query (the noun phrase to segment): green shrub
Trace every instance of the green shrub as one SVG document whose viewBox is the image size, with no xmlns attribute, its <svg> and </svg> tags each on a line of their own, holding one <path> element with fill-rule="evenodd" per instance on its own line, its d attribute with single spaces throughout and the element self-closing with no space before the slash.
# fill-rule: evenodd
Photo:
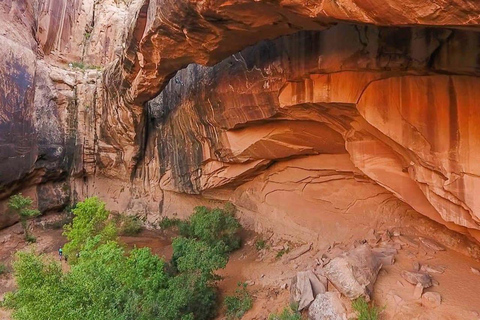
<svg viewBox="0 0 480 320">
<path fill-rule="evenodd" d="M 377 320 L 379 317 L 380 310 L 374 306 L 370 306 L 363 297 L 360 297 L 352 302 L 352 307 L 358 314 L 358 320 Z"/>
<path fill-rule="evenodd" d="M 25 239 L 28 243 L 36 243 L 37 239 L 35 236 L 28 234 Z"/>
<path fill-rule="evenodd" d="M 181 222 L 182 222 L 180 219 L 174 218 L 163 217 L 158 224 L 160 228 L 164 230 L 169 229 L 173 227 L 178 227 Z"/>
<path fill-rule="evenodd" d="M 242 318 L 245 313 L 252 308 L 253 304 L 253 299 L 247 289 L 247 283 L 238 283 L 239 288 L 237 288 L 234 295 L 225 297 L 224 304 L 225 302 L 227 317 L 229 319 L 238 319 Z"/>
<path fill-rule="evenodd" d="M 282 256 L 290 251 L 290 248 L 282 248 L 281 250 L 277 252 L 276 258 L 281 258 Z"/>
<path fill-rule="evenodd" d="M 8 202 L 8 207 L 13 213 L 18 215 L 24 232 L 26 242 L 36 242 L 31 240 L 36 238 L 30 235 L 28 229 L 29 229 L 28 220 L 41 214 L 38 210 L 29 208 L 32 206 L 33 200 L 28 197 L 23 197 L 21 193 L 11 196 Z"/>
<path fill-rule="evenodd" d="M 1 275 L 7 272 L 7 268 L 5 264 L 1 263 L 0 264 L 0 275 Z"/>
<path fill-rule="evenodd" d="M 172 246 L 173 250 L 172 263 L 179 272 L 200 271 L 208 279 L 214 279 L 215 277 L 212 272 L 217 269 L 224 268 L 228 261 L 228 255 L 226 255 L 226 248 L 220 243 L 215 246 L 210 245 L 205 242 L 194 239 L 190 239 L 183 237 L 178 237 L 173 240 Z"/>
<path fill-rule="evenodd" d="M 240 224 L 231 213 L 229 213 L 222 209 L 209 209 L 205 207 L 196 207 L 194 210 L 194 214 L 189 218 L 187 222 L 179 225 L 179 230 L 182 235 L 186 237 L 192 237 L 203 241 L 212 246 L 216 246 L 218 242 L 223 242 L 228 253 L 240 247 L 241 242 L 238 233 L 240 229 Z"/>
<path fill-rule="evenodd" d="M 257 239 L 255 242 L 255 248 L 259 251 L 264 249 L 267 248 L 267 244 L 265 240 L 263 239 Z"/>
<path fill-rule="evenodd" d="M 289 308 L 285 307 L 281 313 L 276 314 L 272 314 L 269 316 L 269 320 L 300 320 L 302 319 L 301 315 L 302 314 L 295 310 L 297 310 L 297 308 L 292 308 L 294 307 Z"/>
<path fill-rule="evenodd" d="M 119 234 L 124 235 L 131 236 L 138 235 L 142 230 L 142 223 L 140 219 L 138 217 L 134 216 L 129 216 L 121 215 L 119 221 Z"/>
</svg>

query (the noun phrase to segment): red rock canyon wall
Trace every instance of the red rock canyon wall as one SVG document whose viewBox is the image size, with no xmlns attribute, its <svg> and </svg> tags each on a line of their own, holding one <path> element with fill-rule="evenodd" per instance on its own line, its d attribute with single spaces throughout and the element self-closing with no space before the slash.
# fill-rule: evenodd
<svg viewBox="0 0 480 320">
<path fill-rule="evenodd" d="M 153 222 L 163 215 L 184 215 L 194 204 L 229 200 L 236 204 L 245 217 L 255 217 L 251 223 L 297 239 L 330 239 L 351 233 L 352 215 L 376 220 L 380 217 L 411 217 L 414 211 L 472 238 L 480 239 L 480 201 L 476 195 L 480 173 L 480 110 L 478 92 L 480 64 L 479 4 L 475 1 L 263 1 L 148 1 L 39 0 L 1 3 L 1 18 L 12 23 L 0 23 L 0 35 L 7 45 L 0 48 L 6 59 L 0 63 L 0 200 L 21 189 L 35 196 L 44 211 L 57 209 L 71 201 L 96 194 L 107 200 L 111 209 L 143 215 Z M 0 225 L 12 223 L 0 206 Z M 84 69 L 68 67 L 68 63 L 83 61 Z"/>
</svg>

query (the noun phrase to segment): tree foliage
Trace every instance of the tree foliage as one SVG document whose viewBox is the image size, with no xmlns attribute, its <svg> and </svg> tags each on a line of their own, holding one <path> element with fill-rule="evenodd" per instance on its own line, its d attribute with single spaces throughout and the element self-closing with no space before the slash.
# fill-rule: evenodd
<svg viewBox="0 0 480 320">
<path fill-rule="evenodd" d="M 179 222 L 179 231 L 183 236 L 198 239 L 212 246 L 223 245 L 225 248 L 226 252 L 230 252 L 240 247 L 240 238 L 238 234 L 240 227 L 239 223 L 232 213 L 224 209 L 217 208 L 211 209 L 202 206 L 200 207 L 196 207 L 193 215 L 185 222 Z"/>
<path fill-rule="evenodd" d="M 11 196 L 8 202 L 8 206 L 11 211 L 12 212 L 18 215 L 25 235 L 25 239 L 28 241 L 33 241 L 35 238 L 30 235 L 28 229 L 28 220 L 36 216 L 40 215 L 40 211 L 36 209 L 31 209 L 33 201 L 30 197 L 24 197 L 20 192 L 19 194 Z"/>
<path fill-rule="evenodd" d="M 84 248 L 88 239 L 97 236 L 101 237 L 99 243 L 105 243 L 110 240 L 115 240 L 117 236 L 117 231 L 113 222 L 108 220 L 110 214 L 105 208 L 105 203 L 101 202 L 97 197 L 91 197 L 82 202 L 79 202 L 72 211 L 74 215 L 73 222 L 64 227 L 64 234 L 69 242 L 64 247 L 65 254 L 69 256 L 72 262 L 75 262 L 77 256 Z"/>
<path fill-rule="evenodd" d="M 173 260 L 169 263 L 155 255 L 148 248 L 134 249 L 128 252 L 117 240 L 115 227 L 110 221 L 105 205 L 96 198 L 90 198 L 79 204 L 73 211 L 75 217 L 71 225 L 66 226 L 65 233 L 69 241 L 64 250 L 70 254 L 78 252 L 79 256 L 68 272 L 62 272 L 60 263 L 31 252 L 18 252 L 13 266 L 18 286 L 18 290 L 6 296 L 5 306 L 13 309 L 13 318 L 19 320 L 75 319 L 94 320 L 148 320 L 152 319 L 179 320 L 205 320 L 213 318 L 216 313 L 217 295 L 215 270 L 226 266 L 228 259 L 228 247 L 224 241 L 222 230 L 215 229 L 219 238 L 204 237 L 202 232 L 192 231 L 194 236 L 184 236 L 176 238 L 173 243 Z"/>
</svg>

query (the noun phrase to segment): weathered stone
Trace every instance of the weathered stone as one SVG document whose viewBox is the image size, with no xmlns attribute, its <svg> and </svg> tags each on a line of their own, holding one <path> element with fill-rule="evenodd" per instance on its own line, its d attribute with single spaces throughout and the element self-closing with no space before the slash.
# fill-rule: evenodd
<svg viewBox="0 0 480 320">
<path fill-rule="evenodd" d="M 480 277 L 480 270 L 476 268 L 472 267 L 471 268 L 471 272 L 475 274 L 475 275 L 479 275 Z"/>
<path fill-rule="evenodd" d="M 427 307 L 431 308 L 435 308 L 441 305 L 442 299 L 440 294 L 436 292 L 427 292 L 422 295 L 422 304 Z"/>
<path fill-rule="evenodd" d="M 299 247 L 290 252 L 283 257 L 282 256 L 282 260 L 286 263 L 293 260 L 297 259 L 297 258 L 311 250 L 312 246 L 312 243 L 308 243 L 310 244 L 306 244 Z"/>
<path fill-rule="evenodd" d="M 443 266 L 434 266 L 426 264 L 421 266 L 420 270 L 425 272 L 428 273 L 437 273 L 441 274 L 445 272 L 445 267 Z"/>
<path fill-rule="evenodd" d="M 302 310 L 305 308 L 307 308 L 317 295 L 326 291 L 326 288 L 322 282 L 320 282 L 316 275 L 311 271 L 304 271 L 302 272 L 298 272 L 296 276 L 292 279 L 290 287 L 290 291 L 291 303 L 298 303 L 298 310 Z"/>
<path fill-rule="evenodd" d="M 437 242 L 437 241 L 431 239 L 420 237 L 419 238 L 419 239 L 424 246 L 432 250 L 439 251 L 445 251 L 445 247 Z"/>
<path fill-rule="evenodd" d="M 414 289 L 413 296 L 414 299 L 420 299 L 422 296 L 424 287 L 423 286 L 421 283 L 417 283 Z"/>
<path fill-rule="evenodd" d="M 332 284 L 343 294 L 352 300 L 362 296 L 370 301 L 370 296 L 373 291 L 373 287 L 382 265 L 372 252 L 369 246 L 365 244 L 357 247 L 332 260 L 324 267 L 325 275 Z"/>
<path fill-rule="evenodd" d="M 432 286 L 432 279 L 430 275 L 426 273 L 420 272 L 413 272 L 405 271 L 405 270 L 401 272 L 401 276 L 408 282 L 414 285 L 421 284 L 423 288 L 428 288 Z"/>
<path fill-rule="evenodd" d="M 314 320 L 346 320 L 346 310 L 342 303 L 339 293 L 331 292 L 325 292 L 327 293 L 318 294 L 313 302 L 310 306 L 308 312 L 309 319 Z"/>
</svg>

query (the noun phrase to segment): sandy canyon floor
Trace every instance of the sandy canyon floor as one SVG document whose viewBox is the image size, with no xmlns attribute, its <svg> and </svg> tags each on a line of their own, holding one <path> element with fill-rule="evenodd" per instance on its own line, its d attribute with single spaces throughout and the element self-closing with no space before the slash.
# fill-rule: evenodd
<svg viewBox="0 0 480 320">
<path fill-rule="evenodd" d="M 373 298 L 375 305 L 382 308 L 381 319 L 480 319 L 480 274 L 476 274 L 472 269 L 480 269 L 480 262 L 448 248 L 444 251 L 435 251 L 423 245 L 418 237 L 429 237 L 414 230 L 410 232 L 394 228 L 387 230 L 370 230 L 358 239 L 352 239 L 351 243 L 335 243 L 330 246 L 330 252 L 350 247 L 362 240 L 376 246 L 386 243 L 398 249 L 394 264 L 383 267 L 375 284 Z M 290 260 L 289 254 L 279 257 L 278 252 L 287 247 L 292 253 L 296 248 L 306 244 L 288 242 L 277 239 L 272 235 L 258 234 L 245 230 L 242 235 L 244 242 L 243 247 L 232 254 L 227 267 L 218 273 L 224 278 L 219 282 L 221 296 L 232 294 L 236 288 L 238 282 L 247 282 L 254 299 L 253 307 L 242 319 L 267 319 L 270 313 L 278 311 L 289 305 L 289 292 L 291 279 L 298 271 L 315 270 L 326 252 L 319 251 L 312 249 L 296 258 Z M 6 264 L 9 271 L 0 276 L 0 299 L 6 292 L 16 289 L 10 265 L 14 252 L 34 247 L 37 251 L 57 257 L 57 250 L 66 242 L 61 229 L 41 228 L 42 222 L 37 222 L 34 228 L 34 233 L 37 237 L 37 244 L 27 245 L 23 240 L 21 228 L 18 224 L 0 231 L 0 263 Z M 404 270 L 413 270 L 416 263 L 443 271 L 443 273 L 432 273 L 435 285 L 425 290 L 439 293 L 442 298 L 441 305 L 436 307 L 427 306 L 422 300 L 414 298 L 414 286 L 405 281 L 400 274 Z M 137 236 L 121 238 L 128 247 L 150 247 L 155 254 L 169 258 L 172 251 L 170 243 L 172 235 L 160 230 L 144 230 Z M 10 320 L 10 312 L 0 309 L 0 320 Z M 260 240 L 265 240 L 265 247 L 259 251 L 255 243 Z M 345 298 L 344 303 L 352 316 L 349 300 Z M 217 319 L 225 319 L 223 308 Z M 67 263 L 63 262 L 64 269 L 68 269 Z"/>
</svg>

